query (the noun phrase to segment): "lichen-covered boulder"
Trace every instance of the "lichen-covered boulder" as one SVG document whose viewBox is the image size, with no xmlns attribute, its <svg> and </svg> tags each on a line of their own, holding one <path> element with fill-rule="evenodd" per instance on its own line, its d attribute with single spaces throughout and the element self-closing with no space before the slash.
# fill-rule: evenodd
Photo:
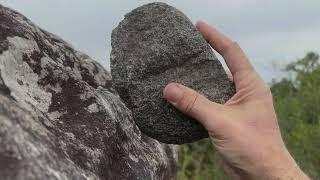
<svg viewBox="0 0 320 180">
<path fill-rule="evenodd" d="M 68 179 L 138 179 L 161 179 L 166 180 L 175 178 L 176 169 L 176 154 L 173 146 L 163 144 L 142 134 L 133 121 L 131 113 L 111 87 L 110 75 L 97 63 L 84 54 L 75 50 L 69 45 L 58 37 L 39 28 L 23 16 L 16 12 L 0 5 L 0 176 L 2 180 L 29 179 L 53 179 L 57 180 Z"/>
<path fill-rule="evenodd" d="M 229 81 L 227 76 L 222 66 L 207 43 L 196 29 L 190 20 L 180 11 L 164 3 L 151 3 L 138 8 L 127 14 L 124 19 L 112 33 L 111 71 L 114 85 L 121 97 L 132 111 L 134 119 L 143 133 L 162 142 L 177 144 L 187 143 L 208 137 L 206 130 L 197 122 L 193 119 L 179 112 L 162 98 L 162 91 L 169 82 L 176 82 L 181 83 L 194 89 L 205 95 L 211 100 L 220 103 L 226 102 L 235 92 L 233 83 Z"/>
</svg>

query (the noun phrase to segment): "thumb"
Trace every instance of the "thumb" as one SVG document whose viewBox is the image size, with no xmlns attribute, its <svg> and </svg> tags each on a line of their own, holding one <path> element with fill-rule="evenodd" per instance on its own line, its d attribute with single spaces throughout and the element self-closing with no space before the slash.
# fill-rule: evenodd
<svg viewBox="0 0 320 180">
<path fill-rule="evenodd" d="M 209 121 L 216 121 L 214 120 L 214 116 L 219 114 L 220 111 L 220 114 L 223 107 L 223 106 L 219 104 L 212 102 L 202 95 L 195 91 L 187 87 L 177 83 L 171 83 L 167 85 L 163 91 L 164 98 L 166 99 L 174 106 L 179 110 L 184 113 L 196 119 L 201 123 L 208 129 L 208 125 L 213 123 Z"/>
</svg>

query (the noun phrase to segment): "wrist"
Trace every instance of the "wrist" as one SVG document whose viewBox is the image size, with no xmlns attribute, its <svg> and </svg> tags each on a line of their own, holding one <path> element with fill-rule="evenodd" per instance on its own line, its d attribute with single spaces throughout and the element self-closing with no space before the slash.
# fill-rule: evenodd
<svg viewBox="0 0 320 180">
<path fill-rule="evenodd" d="M 294 180 L 309 180 L 310 178 L 304 174 L 304 173 L 292 157 L 289 152 L 285 149 L 281 155 L 275 156 L 273 157 L 275 158 L 270 158 L 270 159 L 269 163 L 266 163 L 264 167 L 260 169 L 260 175 L 259 175 L 255 177 L 258 177 L 253 179 L 279 180 L 289 180 L 287 179 Z"/>
<path fill-rule="evenodd" d="M 309 179 L 299 167 L 295 162 L 294 163 L 286 164 L 280 167 L 280 165 L 277 169 L 269 171 L 267 175 L 266 173 L 265 179 L 272 180 L 272 179 L 277 180 L 289 180 L 287 179 L 294 180 L 309 180 Z"/>
</svg>

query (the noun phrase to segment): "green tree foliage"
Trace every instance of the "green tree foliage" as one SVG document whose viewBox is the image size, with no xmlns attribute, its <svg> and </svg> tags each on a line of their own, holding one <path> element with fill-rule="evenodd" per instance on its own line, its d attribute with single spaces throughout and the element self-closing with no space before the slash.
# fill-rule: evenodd
<svg viewBox="0 0 320 180">
<path fill-rule="evenodd" d="M 292 72 L 294 77 L 285 79 L 277 83 L 273 84 L 271 89 L 274 97 L 275 107 L 284 139 L 288 148 L 299 164 L 304 171 L 315 179 L 320 179 L 320 89 L 320 62 L 318 54 L 310 52 L 303 58 L 288 65 L 286 69 L 288 72 Z"/>
<path fill-rule="evenodd" d="M 280 81 L 271 83 L 271 88 L 274 98 L 274 104 L 277 114 L 283 137 L 289 150 L 303 170 L 314 179 L 320 179 L 320 61 L 318 53 L 309 52 L 305 57 L 287 65 L 286 70 L 291 77 L 284 78 Z M 179 147 L 179 165 L 178 180 L 209 180 L 213 179 L 222 180 L 227 179 L 224 174 L 217 152 L 212 147 L 210 140 L 207 139 L 191 144 L 184 145 Z"/>
<path fill-rule="evenodd" d="M 213 178 L 221 180 L 227 179 L 224 174 L 219 157 L 217 153 L 213 148 L 211 143 L 209 139 L 205 139 L 198 142 L 190 144 L 183 145 L 179 147 L 179 165 L 178 180 L 212 180 Z"/>
</svg>

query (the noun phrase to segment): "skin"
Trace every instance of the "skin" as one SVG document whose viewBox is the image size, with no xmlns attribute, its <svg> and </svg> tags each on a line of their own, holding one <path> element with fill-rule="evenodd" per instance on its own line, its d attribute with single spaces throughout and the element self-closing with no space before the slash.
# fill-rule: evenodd
<svg viewBox="0 0 320 180">
<path fill-rule="evenodd" d="M 226 174 L 232 179 L 277 179 L 281 180 L 294 179 L 309 179 L 301 170 L 286 148 L 281 135 L 276 115 L 273 104 L 272 95 L 269 87 L 259 76 L 245 54 L 241 49 L 238 44 L 219 32 L 214 28 L 199 20 L 196 26 L 206 40 L 218 53 L 222 55 L 230 71 L 229 78 L 234 81 L 236 88 L 236 94 L 228 101 L 223 105 L 212 102 L 202 95 L 189 88 L 177 83 L 171 83 L 167 85 L 163 92 L 165 98 L 174 106 L 182 112 L 197 119 L 208 131 L 213 144 L 221 156 Z"/>
</svg>

